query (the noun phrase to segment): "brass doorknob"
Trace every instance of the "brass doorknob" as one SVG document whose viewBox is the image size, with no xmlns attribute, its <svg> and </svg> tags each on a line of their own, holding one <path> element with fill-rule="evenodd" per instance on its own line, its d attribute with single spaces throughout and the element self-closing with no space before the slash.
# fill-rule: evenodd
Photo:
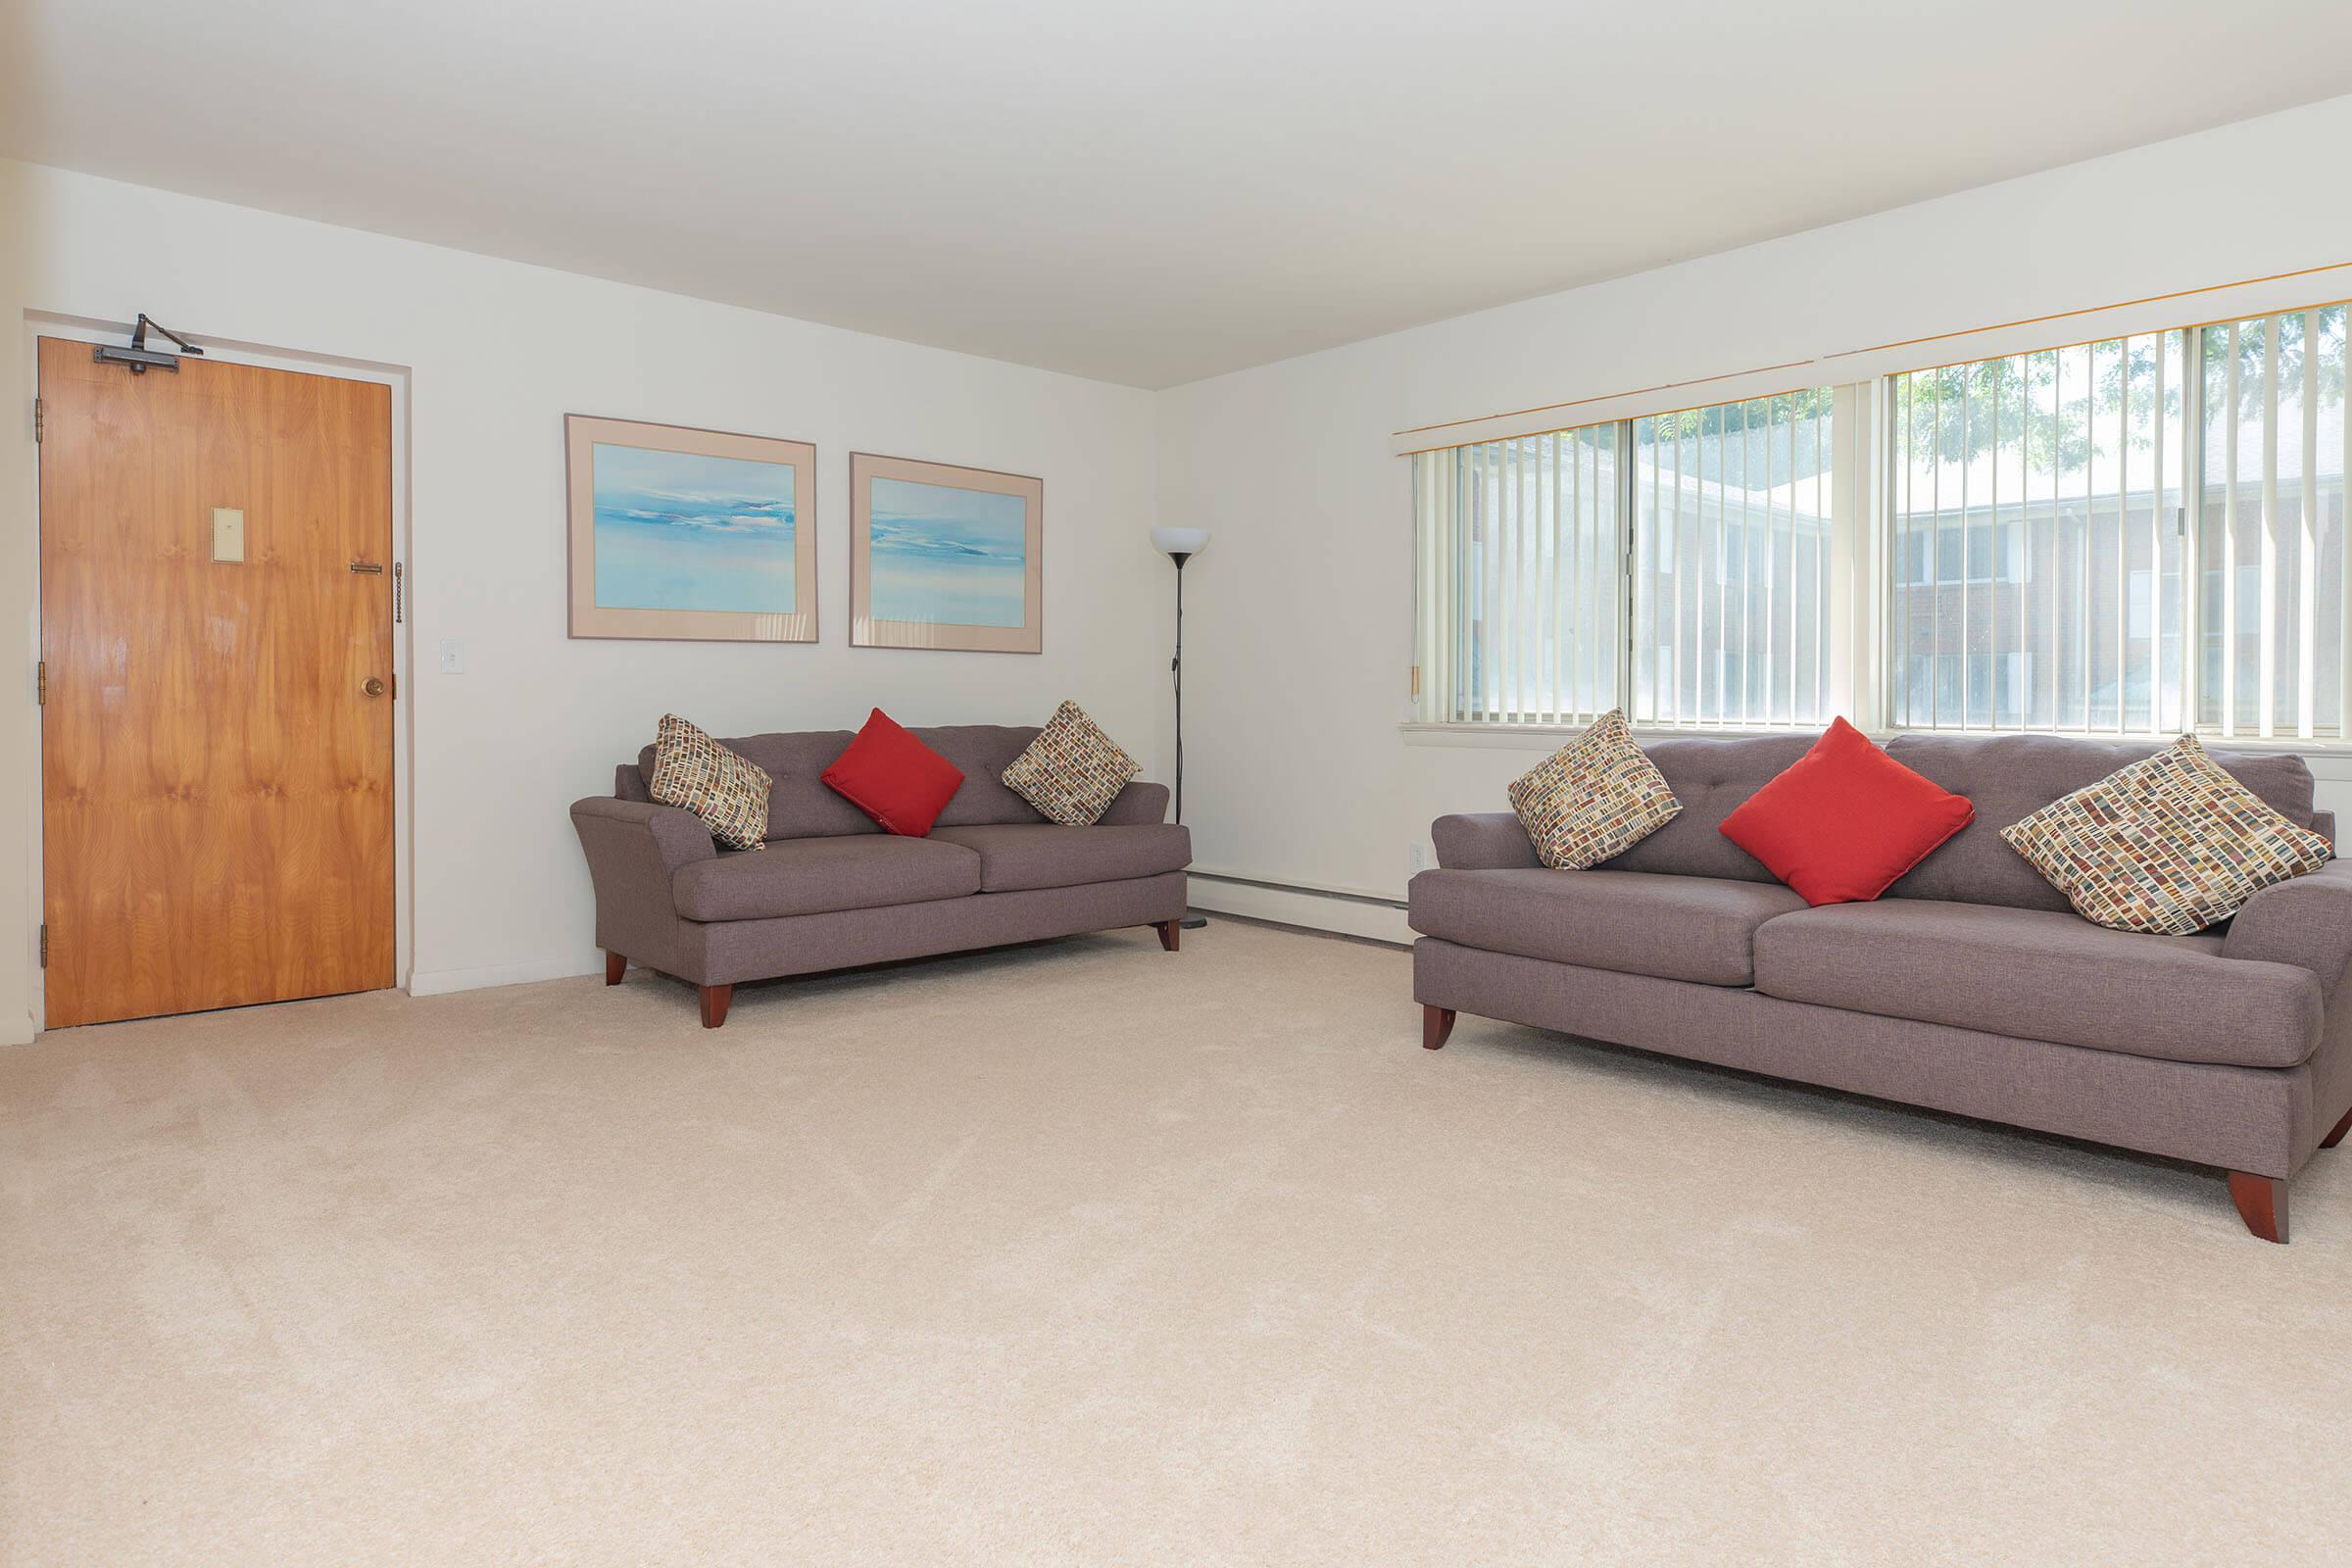
<svg viewBox="0 0 2352 1568">
<path fill-rule="evenodd" d="M 365 694 L 370 697 L 380 697 L 385 693 L 386 687 L 384 681 L 380 678 L 371 676 L 365 681 L 363 687 Z"/>
</svg>

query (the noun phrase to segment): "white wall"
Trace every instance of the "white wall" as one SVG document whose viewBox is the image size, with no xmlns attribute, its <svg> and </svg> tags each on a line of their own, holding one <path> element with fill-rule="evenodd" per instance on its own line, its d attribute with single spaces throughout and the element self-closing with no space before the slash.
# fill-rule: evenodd
<svg viewBox="0 0 2352 1568">
<path fill-rule="evenodd" d="M 0 618 L 9 639 L 0 715 L 0 1041 L 28 1038 L 40 992 L 34 965 L 37 710 L 33 704 L 37 566 L 27 315 L 123 321 L 139 310 L 201 337 L 407 368 L 412 433 L 411 673 L 401 696 L 413 724 L 415 982 L 426 990 L 585 972 L 594 967 L 588 878 L 564 809 L 576 796 L 610 790 L 612 762 L 633 756 L 667 708 L 721 733 L 857 725 L 874 704 L 906 722 L 1042 722 L 1061 697 L 1075 697 L 1159 777 L 1171 568 L 1147 543 L 1155 501 L 1152 395 L 750 312 L 34 167 L 0 161 L 0 375 L 16 416 L 0 436 Z M 815 647 L 567 640 L 562 416 L 570 411 L 805 439 L 818 446 L 820 634 Z M 847 455 L 858 449 L 1039 474 L 1046 478 L 1046 652 L 1037 657 L 849 649 Z M 466 673 L 435 672 L 442 639 L 466 644 Z"/>
<path fill-rule="evenodd" d="M 1410 847 L 1444 811 L 1505 808 L 1504 784 L 1543 755 L 1540 745 L 1446 744 L 1398 732 L 1410 710 L 1412 564 L 1407 461 L 1388 455 L 1391 431 L 2352 260 L 2352 205 L 2329 198 L 2325 174 L 2352 158 L 2352 98 L 2345 98 L 1722 255 L 1184 386 L 1160 397 L 1160 518 L 1212 528 L 1212 546 L 1187 569 L 1187 802 L 1199 869 L 1401 897 Z M 1361 907 L 1200 885 L 1197 903 L 1374 934 L 1402 935 L 1401 917 Z M 2352 816 L 2352 772 L 2341 760 L 2315 760 L 2324 804 Z"/>
<path fill-rule="evenodd" d="M 27 315 L 122 321 L 139 309 L 197 333 L 284 351 L 406 367 L 411 378 L 414 807 L 415 971 L 425 989 L 578 972 L 593 966 L 586 877 L 564 811 L 674 707 L 720 731 L 853 725 L 876 703 L 907 721 L 1034 720 L 1074 695 L 1163 778 L 1168 568 L 1143 538 L 1152 520 L 1205 524 L 1216 539 L 1188 570 L 1188 807 L 1200 869 L 1395 899 L 1433 815 L 1502 806 L 1502 788 L 1542 748 L 1407 738 L 1412 557 L 1405 464 L 1386 451 L 1390 430 L 2352 259 L 2352 211 L 2313 183 L 2352 152 L 2352 97 L 1731 253 L 1151 395 L 754 313 L 0 161 L 0 378 L 21 401 L 0 441 L 0 623 L 11 629 L 0 720 L 0 1040 L 25 1038 L 35 1011 L 35 552 Z M 819 445 L 821 643 L 814 647 L 573 642 L 565 639 L 561 415 L 587 412 L 802 438 Z M 1044 474 L 1048 482 L 1047 653 L 1035 659 L 847 649 L 846 454 L 859 448 Z M 1403 934 L 1393 910 L 1197 882 L 1200 903 L 1378 935 Z M 2352 815 L 2352 762 L 2322 758 L 2323 802 Z M 468 673 L 438 675 L 432 655 L 444 638 L 466 644 Z M 2202 202 L 2223 221 L 2183 220 Z"/>
</svg>

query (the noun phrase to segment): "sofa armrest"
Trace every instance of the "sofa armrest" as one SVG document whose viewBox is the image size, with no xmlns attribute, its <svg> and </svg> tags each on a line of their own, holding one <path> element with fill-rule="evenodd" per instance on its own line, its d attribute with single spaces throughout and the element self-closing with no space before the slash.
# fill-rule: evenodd
<svg viewBox="0 0 2352 1568">
<path fill-rule="evenodd" d="M 1512 811 L 1446 815 L 1434 820 L 1431 832 L 1440 866 L 1446 869 L 1502 869 L 1539 867 L 1542 861 L 1518 817 Z"/>
<path fill-rule="evenodd" d="M 2297 964 L 2318 976 L 2324 988 L 2331 994 L 2352 956 L 2352 861 L 2332 860 L 2321 868 L 2260 891 L 2237 911 L 2225 938 L 2224 956 Z"/>
<path fill-rule="evenodd" d="M 691 812 L 680 808 L 603 797 L 589 797 L 573 804 L 570 813 L 592 862 L 597 857 L 596 845 L 619 843 L 634 846 L 641 840 L 649 840 L 664 870 L 663 882 L 682 865 L 717 856 L 717 848 L 707 826 Z"/>
<path fill-rule="evenodd" d="M 1135 780 L 1124 787 L 1099 820 L 1099 825 L 1124 825 L 1160 823 L 1166 819 L 1170 796 L 1168 786 Z"/>
<path fill-rule="evenodd" d="M 573 803 L 570 814 L 588 862 L 595 895 L 597 943 L 603 950 L 674 974 L 680 954 L 680 921 L 673 899 L 672 880 L 679 867 L 717 856 L 716 846 L 704 822 L 683 808 L 596 796 Z"/>
</svg>

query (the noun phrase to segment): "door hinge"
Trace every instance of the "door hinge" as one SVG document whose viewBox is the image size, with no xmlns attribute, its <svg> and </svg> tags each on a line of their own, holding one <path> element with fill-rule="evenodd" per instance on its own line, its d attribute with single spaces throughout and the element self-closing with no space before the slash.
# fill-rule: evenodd
<svg viewBox="0 0 2352 1568">
<path fill-rule="evenodd" d="M 47 691 L 46 667 L 45 661 L 36 662 L 36 706 L 45 707 Z"/>
<path fill-rule="evenodd" d="M 396 672 L 389 677 L 389 696 L 394 701 L 398 701 L 398 677 Z"/>
<path fill-rule="evenodd" d="M 1416 698 L 1421 694 L 1421 666 L 1417 663 L 1411 666 L 1410 695 Z"/>
<path fill-rule="evenodd" d="M 39 929 L 39 967 L 47 968 L 49 957 L 49 934 L 47 924 L 43 923 Z"/>
<path fill-rule="evenodd" d="M 40 397 L 36 396 L 33 403 L 33 432 L 36 445 L 42 443 L 44 432 L 44 403 Z"/>
</svg>

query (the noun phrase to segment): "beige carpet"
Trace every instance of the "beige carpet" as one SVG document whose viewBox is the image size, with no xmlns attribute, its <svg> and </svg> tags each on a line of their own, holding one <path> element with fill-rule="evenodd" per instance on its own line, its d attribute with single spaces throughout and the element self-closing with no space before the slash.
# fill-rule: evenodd
<svg viewBox="0 0 2352 1568">
<path fill-rule="evenodd" d="M 391 994 L 62 1033 L 1 1055 L 0 1558 L 9 1564 L 2256 1563 L 2307 1558 L 2343 1536 L 2352 1435 L 2352 1149 L 2320 1156 L 2296 1187 L 2293 1247 L 2248 1239 L 2214 1175 L 1464 1020 L 1446 1052 L 1422 1053 L 1403 953 L 1221 921 L 1169 956 L 1142 930 L 863 975 L 742 989 L 725 1031 L 700 1030 L 690 991 L 641 973 L 415 1001 Z"/>
</svg>

